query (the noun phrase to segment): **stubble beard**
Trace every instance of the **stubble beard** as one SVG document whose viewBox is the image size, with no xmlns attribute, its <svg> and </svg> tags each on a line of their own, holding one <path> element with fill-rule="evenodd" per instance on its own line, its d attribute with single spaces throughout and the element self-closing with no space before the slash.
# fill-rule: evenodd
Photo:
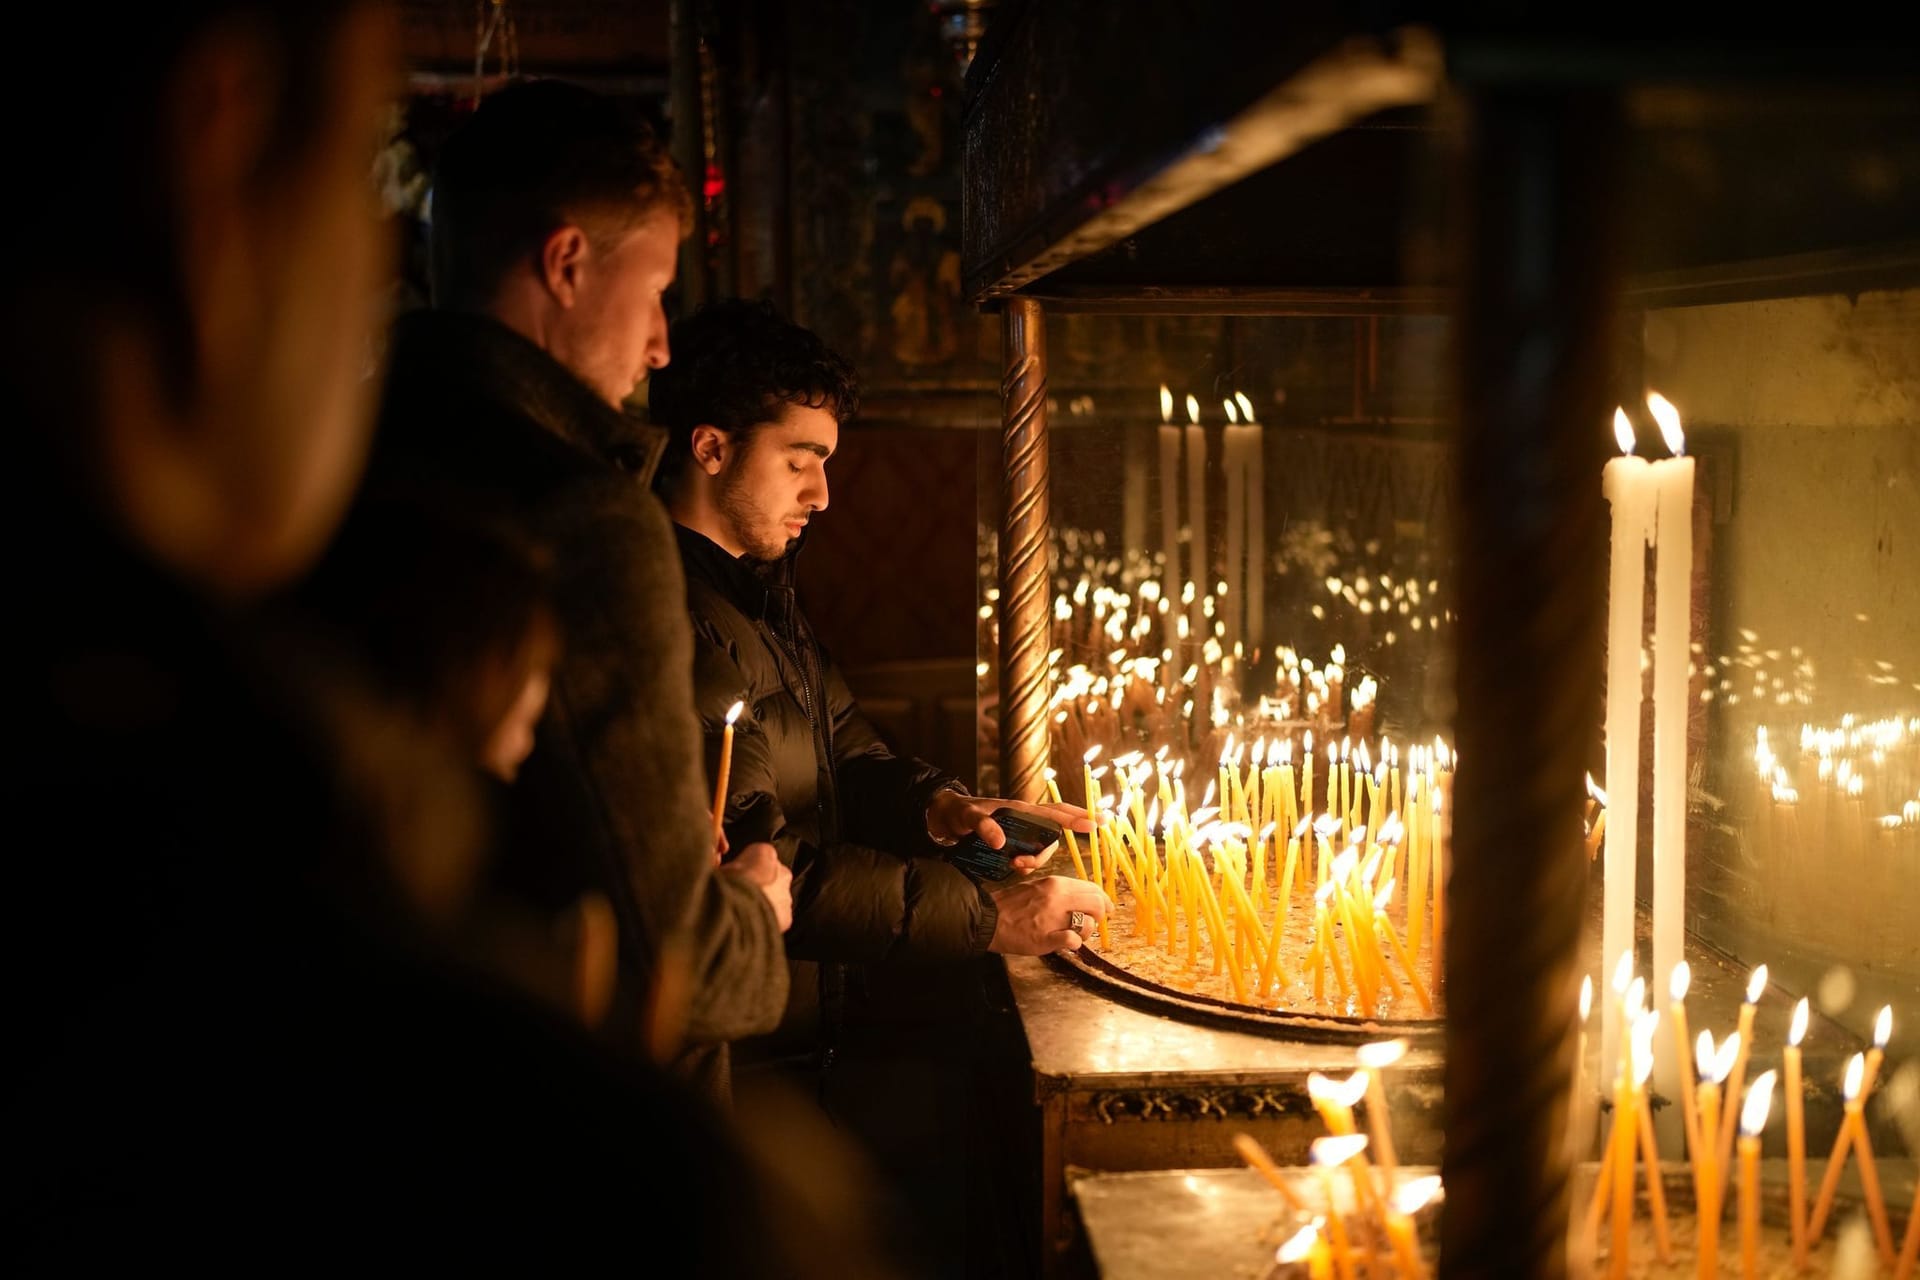
<svg viewBox="0 0 1920 1280">
<path fill-rule="evenodd" d="M 747 556 L 759 561 L 772 562 L 784 558 L 796 540 L 785 537 L 779 526 L 755 500 L 744 484 L 728 478 L 720 484 L 715 503 L 738 544 L 743 547 Z"/>
</svg>

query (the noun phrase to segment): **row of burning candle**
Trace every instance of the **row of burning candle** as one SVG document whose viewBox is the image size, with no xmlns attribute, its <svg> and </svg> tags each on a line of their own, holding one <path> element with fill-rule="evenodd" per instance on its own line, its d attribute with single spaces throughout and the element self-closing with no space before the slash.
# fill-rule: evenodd
<svg viewBox="0 0 1920 1280">
<path fill-rule="evenodd" d="M 1743 1277 L 1755 1277 L 1759 1219 L 1758 1166 L 1761 1134 L 1769 1118 L 1776 1074 L 1770 1069 L 1746 1086 L 1758 1002 L 1767 985 L 1766 965 L 1752 973 L 1735 1030 L 1718 1043 L 1703 1029 L 1689 1059 L 1685 999 L 1691 984 L 1691 969 L 1683 960 L 1669 976 L 1670 1009 L 1682 1081 L 1681 1102 L 1698 1221 L 1697 1268 L 1702 1280 L 1718 1275 L 1719 1224 L 1734 1154 L 1739 1159 L 1738 1210 Z M 1625 1277 L 1629 1264 L 1636 1160 L 1645 1163 L 1656 1250 L 1663 1263 L 1671 1261 L 1671 1244 L 1647 1089 L 1660 1013 L 1649 1006 L 1645 980 L 1632 974 L 1632 955 L 1623 954 L 1612 983 L 1630 1034 L 1613 1082 L 1613 1117 L 1586 1223 L 1586 1233 L 1596 1250 L 1603 1218 L 1611 1223 L 1609 1277 Z M 1809 1245 L 1823 1235 L 1848 1155 L 1856 1157 L 1868 1213 L 1883 1263 L 1896 1265 L 1892 1235 L 1864 1116 L 1865 1103 L 1877 1080 L 1893 1024 L 1890 1005 L 1876 1019 L 1872 1048 L 1849 1059 L 1843 1083 L 1843 1119 L 1810 1215 L 1806 1203 L 1806 1159 L 1801 1044 L 1808 1026 L 1809 1004 L 1803 997 L 1796 1006 L 1783 1054 L 1789 1162 L 1789 1228 L 1795 1267 L 1804 1271 Z M 1920 1251 L 1920 1201 L 1917 1197 L 1897 1264 L 1897 1280 L 1910 1280 Z M 1581 988 L 1580 1070 L 1584 1073 L 1586 1025 L 1594 993 L 1590 977 Z M 1584 1105 L 1587 1090 L 1577 1081 L 1575 1098 Z"/>
<path fill-rule="evenodd" d="M 1869 820 L 1885 832 L 1920 831 L 1920 717 L 1889 717 L 1865 723 L 1848 714 L 1837 727 L 1823 728 L 1802 724 L 1795 767 L 1805 769 L 1808 756 L 1813 757 L 1811 797 L 1815 811 L 1812 821 L 1823 830 L 1840 811 L 1842 799 L 1854 807 L 1847 815 L 1857 836 Z M 1757 726 L 1753 756 L 1757 784 L 1771 800 L 1770 828 L 1781 840 L 1798 838 L 1796 811 L 1803 794 L 1785 759 L 1776 754 L 1767 726 Z M 1893 811 L 1873 816 L 1867 808 L 1869 786 L 1874 790 L 1873 804 Z"/>
<path fill-rule="evenodd" d="M 1364 1045 L 1356 1053 L 1360 1068 L 1342 1082 L 1315 1072 L 1308 1077 L 1308 1095 L 1328 1132 L 1310 1144 L 1310 1159 L 1320 1184 L 1325 1209 L 1277 1250 L 1276 1262 L 1306 1265 L 1313 1280 L 1353 1280 L 1360 1269 L 1370 1276 L 1386 1275 L 1385 1262 L 1403 1280 L 1424 1280 L 1426 1272 L 1414 1216 L 1442 1194 L 1442 1179 L 1433 1175 L 1400 1182 L 1383 1082 L 1384 1072 L 1404 1056 L 1407 1046 L 1403 1039 Z M 1255 1139 L 1244 1133 L 1234 1136 L 1234 1147 L 1248 1165 L 1260 1173 L 1296 1212 L 1313 1214 L 1313 1208 Z M 1334 1182 L 1342 1169 L 1351 1177 L 1352 1213 L 1342 1213 Z M 1358 1132 L 1353 1109 L 1365 1098 L 1369 1132 Z"/>
<path fill-rule="evenodd" d="M 1246 770 L 1247 744 L 1229 748 L 1220 761 L 1217 807 L 1212 782 L 1198 809 L 1189 814 L 1182 770 L 1134 753 L 1112 762 L 1118 785 L 1112 797 L 1104 793 L 1096 746 L 1084 758 L 1085 805 L 1094 825 L 1083 861 L 1078 839 L 1066 833 L 1076 875 L 1100 883 L 1111 897 L 1124 882 L 1134 900 L 1134 932 L 1152 946 L 1164 930 L 1167 953 L 1174 956 L 1184 914 L 1188 965 L 1198 965 L 1198 942 L 1203 926 L 1213 942 L 1213 973 L 1226 970 L 1238 1001 L 1263 1000 L 1292 981 L 1279 958 L 1298 882 L 1313 893 L 1312 941 L 1308 956 L 1316 1004 L 1325 1004 L 1328 969 L 1343 1004 L 1353 998 L 1367 1017 L 1375 1016 L 1386 992 L 1403 998 L 1409 988 L 1428 1016 L 1435 1010 L 1432 994 L 1415 963 L 1431 936 L 1435 985 L 1441 981 L 1445 923 L 1446 809 L 1453 757 L 1442 743 L 1410 750 L 1404 796 L 1399 748 L 1387 741 L 1379 764 L 1370 768 L 1367 748 L 1333 750 L 1318 798 L 1310 735 L 1297 791 L 1289 741 L 1269 751 L 1264 740 L 1255 743 Z M 1405 943 L 1387 915 L 1397 883 L 1408 885 Z M 1267 847 L 1276 830 L 1289 830 L 1284 856 L 1275 842 L 1270 870 Z M 1048 770 L 1049 796 L 1062 803 L 1057 775 Z M 1100 922 L 1100 946 L 1112 947 L 1108 924 Z M 1404 988 L 1391 963 L 1396 961 L 1408 979 Z M 1317 798 L 1326 810 L 1314 819 Z"/>
</svg>

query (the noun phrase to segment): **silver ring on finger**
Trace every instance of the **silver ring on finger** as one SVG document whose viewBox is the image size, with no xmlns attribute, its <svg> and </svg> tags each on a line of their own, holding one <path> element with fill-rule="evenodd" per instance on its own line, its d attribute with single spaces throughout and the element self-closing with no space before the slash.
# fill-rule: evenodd
<svg viewBox="0 0 1920 1280">
<path fill-rule="evenodd" d="M 1092 919 L 1089 914 L 1078 910 L 1070 912 L 1069 929 L 1078 934 L 1085 936 L 1091 923 Z"/>
</svg>

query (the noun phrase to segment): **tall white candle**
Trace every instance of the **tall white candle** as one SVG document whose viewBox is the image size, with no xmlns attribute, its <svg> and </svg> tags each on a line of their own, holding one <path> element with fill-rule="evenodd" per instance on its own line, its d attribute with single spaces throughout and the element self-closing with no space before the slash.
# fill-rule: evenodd
<svg viewBox="0 0 1920 1280">
<path fill-rule="evenodd" d="M 1226 488 L 1225 562 L 1223 576 L 1227 589 L 1223 612 L 1226 624 L 1225 648 L 1230 653 L 1235 642 L 1243 641 L 1242 610 L 1243 603 L 1246 499 L 1245 428 L 1238 425 L 1238 411 L 1233 401 L 1227 400 L 1222 402 L 1229 422 L 1223 434 L 1222 462 Z"/>
<path fill-rule="evenodd" d="M 1623 411 L 1616 410 L 1613 427 L 1624 456 L 1608 461 L 1603 471 L 1603 492 L 1610 506 L 1611 524 L 1605 724 L 1606 778 L 1609 806 L 1603 865 L 1603 960 L 1610 965 L 1632 948 L 1637 847 L 1640 745 L 1641 669 L 1645 549 L 1653 540 L 1657 498 L 1647 460 L 1632 456 L 1633 430 Z M 1621 1062 L 1623 1024 L 1617 1002 L 1606 1001 L 1602 1009 L 1601 1063 Z"/>
<path fill-rule="evenodd" d="M 1235 392 L 1247 429 L 1247 483 L 1248 489 L 1246 586 L 1242 612 L 1244 637 L 1249 660 L 1263 643 L 1264 577 L 1267 560 L 1264 530 L 1264 429 L 1255 421 L 1252 403 L 1243 394 Z"/>
<path fill-rule="evenodd" d="M 1159 485 L 1161 516 L 1162 542 L 1165 558 L 1162 580 L 1163 590 L 1177 596 L 1182 580 L 1180 551 L 1178 542 L 1179 512 L 1178 480 L 1180 465 L 1181 436 L 1180 428 L 1171 424 L 1172 396 L 1168 387 L 1160 387 L 1162 424 L 1159 430 Z"/>
<path fill-rule="evenodd" d="M 1682 959 L 1686 860 L 1688 672 L 1691 620 L 1693 459 L 1683 456 L 1684 442 L 1678 410 L 1659 393 L 1650 393 L 1647 402 L 1673 456 L 1650 466 L 1658 496 L 1653 655 L 1654 738 L 1652 931 L 1654 972 L 1667 973 Z M 1658 1087 L 1670 1096 L 1679 1083 L 1671 1046 L 1655 1058 L 1662 1069 Z"/>
<path fill-rule="evenodd" d="M 1124 429 L 1122 434 L 1123 499 L 1122 520 L 1122 555 L 1130 555 L 1137 552 L 1150 554 L 1146 533 L 1146 508 L 1149 491 L 1148 473 L 1151 454 L 1151 448 L 1146 432 L 1134 429 Z"/>
<path fill-rule="evenodd" d="M 1197 399 L 1189 394 L 1186 401 L 1190 422 L 1185 434 L 1188 517 L 1191 527 L 1189 546 L 1189 579 L 1196 588 L 1189 612 L 1190 625 L 1196 644 L 1201 644 L 1212 629 L 1207 625 L 1202 601 L 1212 590 L 1213 580 L 1207 548 L 1206 472 L 1207 442 L 1204 428 L 1199 425 L 1199 409 Z"/>
</svg>

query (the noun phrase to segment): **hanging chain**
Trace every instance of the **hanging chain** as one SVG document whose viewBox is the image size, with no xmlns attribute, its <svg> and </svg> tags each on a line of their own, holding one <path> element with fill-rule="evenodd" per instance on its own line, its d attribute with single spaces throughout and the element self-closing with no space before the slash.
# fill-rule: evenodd
<svg viewBox="0 0 1920 1280">
<path fill-rule="evenodd" d="M 497 49 L 498 73 L 503 79 L 517 75 L 519 67 L 519 46 L 517 26 L 510 7 L 510 0 L 476 0 L 476 44 L 475 49 L 473 102 L 476 108 L 484 94 L 486 57 L 490 48 Z"/>
</svg>

